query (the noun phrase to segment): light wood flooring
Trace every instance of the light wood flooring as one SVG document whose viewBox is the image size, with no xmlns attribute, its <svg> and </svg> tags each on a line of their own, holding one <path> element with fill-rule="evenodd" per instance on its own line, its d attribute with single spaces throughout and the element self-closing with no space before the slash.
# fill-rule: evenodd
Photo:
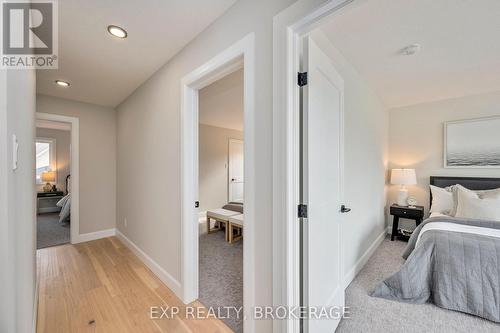
<svg viewBox="0 0 500 333">
<path fill-rule="evenodd" d="M 177 306 L 183 308 L 183 303 L 124 245 L 116 237 L 113 237 L 75 245 L 70 244 L 37 250 L 37 270 L 39 286 L 37 333 L 102 332 L 106 333 L 145 332 L 201 332 L 205 333 L 216 332 L 233 332 L 219 319 L 194 319 L 177 316 L 173 319 L 150 319 L 150 306 Z M 198 301 L 191 306 L 202 306 Z"/>
</svg>

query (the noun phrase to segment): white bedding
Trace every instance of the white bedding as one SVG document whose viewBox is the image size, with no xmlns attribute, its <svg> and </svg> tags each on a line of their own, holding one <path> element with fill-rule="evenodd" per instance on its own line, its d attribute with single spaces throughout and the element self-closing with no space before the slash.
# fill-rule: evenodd
<svg viewBox="0 0 500 333">
<path fill-rule="evenodd" d="M 66 219 L 70 217 L 71 207 L 71 194 L 68 194 L 59 201 L 56 205 L 59 207 L 61 207 L 61 211 L 59 215 L 59 222 L 61 223 L 65 221 Z"/>
<path fill-rule="evenodd" d="M 449 216 L 438 212 L 432 212 L 429 217 L 431 218 L 436 217 L 442 217 Z"/>
<path fill-rule="evenodd" d="M 473 226 L 456 224 L 447 222 L 434 222 L 424 225 L 418 236 L 415 248 L 417 246 L 418 246 L 420 239 L 425 232 L 431 230 L 441 230 L 457 232 L 474 234 L 500 238 L 500 229 L 495 229 Z"/>
</svg>

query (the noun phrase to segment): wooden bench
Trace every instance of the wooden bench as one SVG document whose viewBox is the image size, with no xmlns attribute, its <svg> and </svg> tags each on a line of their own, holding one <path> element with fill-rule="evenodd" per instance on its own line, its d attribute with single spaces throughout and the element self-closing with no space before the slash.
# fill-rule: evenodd
<svg viewBox="0 0 500 333">
<path fill-rule="evenodd" d="M 228 239 L 229 243 L 233 243 L 233 242 L 237 241 L 243 237 L 243 231 L 244 215 L 242 214 L 241 214 L 229 217 L 229 224 Z"/>
<path fill-rule="evenodd" d="M 225 231 L 225 240 L 229 242 L 229 218 L 233 216 L 239 215 L 240 213 L 220 208 L 218 209 L 214 209 L 207 211 L 207 233 L 209 234 L 218 231 L 222 229 L 222 225 L 224 225 Z M 211 220 L 215 220 L 215 224 L 214 228 L 211 228 Z"/>
</svg>

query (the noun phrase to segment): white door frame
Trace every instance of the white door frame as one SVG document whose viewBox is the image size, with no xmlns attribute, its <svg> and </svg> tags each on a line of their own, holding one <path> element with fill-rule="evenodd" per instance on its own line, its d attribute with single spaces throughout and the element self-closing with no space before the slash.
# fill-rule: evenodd
<svg viewBox="0 0 500 333">
<path fill-rule="evenodd" d="M 80 236 L 79 223 L 79 202 L 80 204 L 79 195 L 79 118 L 53 114 L 36 112 L 36 120 L 42 120 L 59 122 L 71 124 L 71 163 L 70 170 L 71 176 L 71 206 L 70 217 L 71 221 L 70 230 L 70 241 L 72 245 L 83 241 Z"/>
<path fill-rule="evenodd" d="M 194 205 L 198 195 L 197 181 L 198 131 L 198 90 L 204 87 L 241 67 L 243 60 L 244 76 L 244 174 L 245 186 L 244 190 L 245 206 L 245 234 L 243 254 L 243 304 L 246 311 L 252 310 L 255 305 L 255 253 L 256 249 L 254 237 L 255 195 L 255 159 L 254 155 L 255 139 L 254 107 L 255 103 L 255 63 L 254 56 L 255 42 L 254 32 L 246 36 L 213 58 L 184 77 L 181 83 L 181 206 L 182 231 L 181 266 L 182 300 L 187 304 L 198 298 L 198 237 L 199 233 L 198 218 Z M 244 332 L 255 332 L 255 322 L 249 314 L 244 322 Z"/>
<path fill-rule="evenodd" d="M 301 38 L 319 26 L 324 19 L 355 0 L 330 0 L 320 5 L 313 3 L 308 0 L 300 0 L 295 3 L 274 17 L 273 60 L 273 152 L 273 263 L 273 306 L 286 306 L 292 308 L 300 306 L 300 253 L 298 245 L 300 241 L 300 226 L 296 208 L 299 203 L 300 179 L 299 151 L 300 145 L 300 104 L 299 100 L 300 92 L 297 82 L 297 74 L 300 70 Z M 273 324 L 274 332 L 300 333 L 299 320 L 292 320 L 282 321 L 276 320 Z"/>
</svg>

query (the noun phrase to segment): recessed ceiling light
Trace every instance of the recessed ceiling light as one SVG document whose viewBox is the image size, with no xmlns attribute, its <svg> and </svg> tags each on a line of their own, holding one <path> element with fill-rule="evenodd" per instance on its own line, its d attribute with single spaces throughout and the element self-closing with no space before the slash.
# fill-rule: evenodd
<svg viewBox="0 0 500 333">
<path fill-rule="evenodd" d="M 118 26 L 113 25 L 109 25 L 107 29 L 110 34 L 116 37 L 124 39 L 125 38 L 127 38 L 127 34 L 126 30 Z"/>
<path fill-rule="evenodd" d="M 65 87 L 69 87 L 70 85 L 70 83 L 66 81 L 58 80 L 56 80 L 55 83 L 60 86 Z"/>
<path fill-rule="evenodd" d="M 421 49 L 421 45 L 419 44 L 414 44 L 407 46 L 399 51 L 403 55 L 413 55 L 420 51 Z"/>
</svg>

